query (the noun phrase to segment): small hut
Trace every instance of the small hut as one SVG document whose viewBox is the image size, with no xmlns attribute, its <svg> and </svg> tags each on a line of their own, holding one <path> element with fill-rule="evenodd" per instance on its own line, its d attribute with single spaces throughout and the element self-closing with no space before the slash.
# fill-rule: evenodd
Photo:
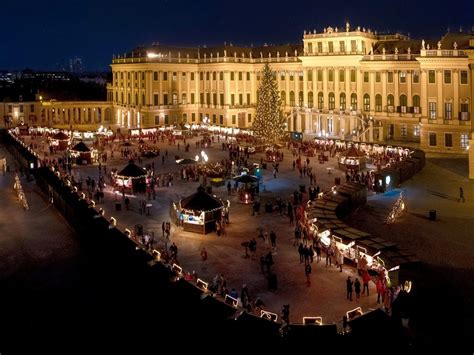
<svg viewBox="0 0 474 355">
<path fill-rule="evenodd" d="M 70 154 L 71 158 L 75 159 L 75 163 L 79 165 L 84 165 L 91 164 L 92 162 L 92 152 L 90 148 L 83 142 L 82 141 L 78 143 L 74 146 L 74 147 L 70 149 Z"/>
<path fill-rule="evenodd" d="M 126 167 L 116 174 L 115 185 L 117 188 L 122 189 L 133 191 L 142 192 L 146 192 L 146 173 L 145 169 L 139 167 L 131 160 Z"/>
<path fill-rule="evenodd" d="M 199 186 L 197 192 L 173 204 L 178 222 L 183 226 L 185 231 L 189 231 L 199 233 L 206 234 L 215 230 L 216 221 L 220 220 L 222 215 L 222 210 L 224 207 L 224 203 L 219 199 L 205 192 L 205 188 Z"/>
<path fill-rule="evenodd" d="M 56 150 L 64 150 L 68 148 L 70 137 L 66 133 L 62 132 L 58 132 L 50 137 L 50 144 L 55 147 L 56 147 Z"/>
<path fill-rule="evenodd" d="M 351 170 L 360 171 L 365 169 L 366 165 L 366 154 L 353 146 L 339 154 L 338 163 L 340 169 L 345 170 Z"/>
</svg>

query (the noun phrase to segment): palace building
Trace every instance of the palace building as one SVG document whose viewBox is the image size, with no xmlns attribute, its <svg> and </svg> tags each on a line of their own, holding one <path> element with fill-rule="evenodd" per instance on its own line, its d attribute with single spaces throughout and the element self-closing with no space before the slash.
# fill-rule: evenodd
<svg viewBox="0 0 474 355">
<path fill-rule="evenodd" d="M 467 33 L 449 33 L 438 40 L 413 40 L 400 34 L 382 35 L 365 28 L 352 28 L 347 23 L 345 28 L 326 28 L 321 32 L 305 32 L 301 44 L 279 46 L 195 48 L 167 47 L 159 45 L 137 48 L 127 55 L 112 60 L 113 83 L 108 87 L 108 99 L 113 102 L 116 123 L 122 127 L 148 127 L 181 123 L 201 123 L 206 117 L 210 124 L 244 128 L 251 126 L 254 116 L 261 68 L 267 61 L 274 71 L 281 95 L 283 112 L 287 118 L 288 130 L 303 132 L 307 137 L 318 136 L 351 139 L 362 141 L 383 141 L 390 140 L 419 142 L 423 150 L 441 152 L 465 152 L 469 144 L 473 111 L 474 37 Z"/>
<path fill-rule="evenodd" d="M 107 85 L 107 103 L 91 103 L 82 108 L 82 116 L 64 114 L 61 102 L 43 104 L 38 108 L 42 119 L 59 126 L 102 124 L 122 129 L 143 128 L 184 123 L 195 124 L 204 123 L 228 127 L 250 128 L 254 119 L 261 68 L 269 62 L 281 93 L 282 109 L 286 118 L 288 131 L 301 131 L 306 138 L 325 137 L 371 142 L 401 141 L 419 142 L 421 148 L 428 152 L 467 153 L 473 128 L 471 119 L 474 115 L 474 34 L 460 32 L 448 33 L 436 40 L 413 39 L 401 34 L 381 34 L 366 28 L 352 28 L 348 22 L 343 28 L 328 27 L 320 31 L 304 31 L 302 42 L 292 45 L 249 47 L 231 46 L 190 48 L 155 45 L 137 48 L 122 56 L 113 57 L 111 66 L 114 81 Z M 65 106 L 81 109 L 80 102 Z M 103 113 L 91 110 L 100 107 Z"/>
</svg>

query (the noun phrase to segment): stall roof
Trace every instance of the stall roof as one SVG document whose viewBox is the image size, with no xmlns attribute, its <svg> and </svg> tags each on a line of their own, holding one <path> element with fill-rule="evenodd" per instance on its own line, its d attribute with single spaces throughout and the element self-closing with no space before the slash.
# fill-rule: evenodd
<svg viewBox="0 0 474 355">
<path fill-rule="evenodd" d="M 314 209 L 308 213 L 308 216 L 311 220 L 311 218 L 326 219 L 334 220 L 338 220 L 338 218 L 334 212 L 328 210 L 318 209 Z"/>
<path fill-rule="evenodd" d="M 335 235 L 344 239 L 348 240 L 353 241 L 364 238 L 371 235 L 362 235 L 351 232 L 350 230 L 354 228 L 346 228 L 344 229 L 337 229 L 332 231 Z"/>
<path fill-rule="evenodd" d="M 199 187 L 197 192 L 185 198 L 180 201 L 181 208 L 183 208 L 191 210 L 208 211 L 219 208 L 223 207 L 222 201 L 209 194 L 205 192 L 204 188 Z"/>
<path fill-rule="evenodd" d="M 146 174 L 145 170 L 141 168 L 132 162 L 130 162 L 126 167 L 116 174 L 119 176 L 130 177 L 141 177 L 146 175 Z"/>
<path fill-rule="evenodd" d="M 364 152 L 361 151 L 353 146 L 352 146 L 340 154 L 341 157 L 364 157 L 366 156 Z"/>
<path fill-rule="evenodd" d="M 349 228 L 345 228 L 345 230 L 358 236 L 361 238 L 366 238 L 370 237 L 370 234 L 356 229 L 351 227 L 347 227 Z"/>
<path fill-rule="evenodd" d="M 313 206 L 316 209 L 320 209 L 332 211 L 335 211 L 339 204 L 335 202 L 326 200 L 324 199 L 317 199 Z"/>
<path fill-rule="evenodd" d="M 71 149 L 72 151 L 85 152 L 90 152 L 90 148 L 83 142 L 82 141 L 78 143 L 72 148 Z"/>
<path fill-rule="evenodd" d="M 69 139 L 69 136 L 63 132 L 59 132 L 55 134 L 51 137 L 54 139 L 61 140 L 65 140 Z"/>
</svg>

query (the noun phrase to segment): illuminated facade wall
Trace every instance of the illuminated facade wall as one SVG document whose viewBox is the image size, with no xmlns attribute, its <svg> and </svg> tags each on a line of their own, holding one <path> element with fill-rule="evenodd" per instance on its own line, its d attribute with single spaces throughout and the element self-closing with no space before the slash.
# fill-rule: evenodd
<svg viewBox="0 0 474 355">
<path fill-rule="evenodd" d="M 10 125 L 15 126 L 22 123 L 31 125 L 45 126 L 66 129 L 95 130 L 102 125 L 107 128 L 115 125 L 113 112 L 113 108 L 111 102 L 95 101 L 56 101 L 15 102 L 8 102 L 0 103 L 0 116 L 3 117 L 2 125 L 6 126 Z"/>
<path fill-rule="evenodd" d="M 369 141 L 395 140 L 420 142 L 422 148 L 431 151 L 465 152 L 471 130 L 473 86 L 472 52 L 468 34 L 447 34 L 438 41 L 411 40 L 399 34 L 383 36 L 362 28 L 351 29 L 348 25 L 343 29 L 327 28 L 321 33 L 304 33 L 302 45 L 266 46 L 255 48 L 226 46 L 217 48 L 182 48 L 157 46 L 137 49 L 125 56 L 114 58 L 112 63 L 113 83 L 108 87 L 109 100 L 113 101 L 115 118 L 118 125 L 126 128 L 176 124 L 181 122 L 200 123 L 207 116 L 211 124 L 232 127 L 250 127 L 254 117 L 260 71 L 265 62 L 269 62 L 276 75 L 289 131 L 303 131 L 307 136 L 324 136 Z"/>
</svg>

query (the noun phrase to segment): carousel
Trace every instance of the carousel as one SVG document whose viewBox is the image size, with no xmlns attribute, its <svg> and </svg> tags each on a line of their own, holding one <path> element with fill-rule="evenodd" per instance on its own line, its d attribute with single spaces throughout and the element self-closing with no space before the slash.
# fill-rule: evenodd
<svg viewBox="0 0 474 355">
<path fill-rule="evenodd" d="M 173 204 L 173 213 L 172 218 L 175 218 L 178 224 L 183 226 L 184 230 L 192 232 L 206 234 L 216 230 L 216 223 L 221 220 L 222 216 L 227 212 L 228 205 L 213 195 L 206 193 L 204 187 L 199 186 L 197 192 Z"/>
<path fill-rule="evenodd" d="M 366 168 L 366 154 L 353 146 L 339 154 L 338 161 L 339 168 L 342 170 L 350 170 L 361 171 Z"/>
<path fill-rule="evenodd" d="M 85 165 L 92 164 L 94 156 L 94 152 L 83 142 L 82 141 L 78 143 L 68 151 L 70 156 L 76 164 L 81 165 Z"/>
<path fill-rule="evenodd" d="M 134 191 L 139 192 L 146 192 L 146 170 L 138 166 L 131 160 L 126 167 L 116 174 L 115 179 L 115 189 L 122 191 L 128 191 L 133 193 Z"/>
</svg>

